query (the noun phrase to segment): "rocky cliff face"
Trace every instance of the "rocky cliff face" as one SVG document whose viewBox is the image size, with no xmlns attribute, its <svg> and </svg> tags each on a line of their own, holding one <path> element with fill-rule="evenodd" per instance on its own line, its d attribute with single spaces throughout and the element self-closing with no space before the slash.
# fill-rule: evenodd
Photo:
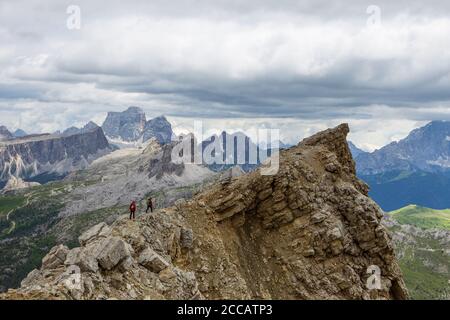
<svg viewBox="0 0 450 320">
<path fill-rule="evenodd" d="M 150 140 L 152 138 L 156 138 L 158 142 L 163 144 L 171 142 L 172 132 L 171 125 L 164 116 L 159 117 L 146 121 L 146 117 L 144 111 L 138 107 L 129 107 L 128 109 L 122 112 L 109 112 L 102 126 L 103 129 L 106 135 L 113 140 L 127 142 L 136 142 L 141 140 L 143 142 Z"/>
<path fill-rule="evenodd" d="M 76 170 L 86 168 L 88 164 L 99 156 L 111 151 L 111 149 L 100 127 L 97 126 L 73 135 L 36 135 L 13 139 L 0 143 L 0 181 L 5 181 L 12 177 L 28 179 L 43 173 L 53 173 L 64 174 Z"/>
<path fill-rule="evenodd" d="M 164 144 L 170 143 L 172 138 L 173 133 L 172 130 L 171 125 L 168 121 L 164 116 L 160 116 L 152 119 L 146 122 L 142 136 L 144 142 L 152 138 L 156 138 L 159 143 Z"/>
<path fill-rule="evenodd" d="M 4 126 L 0 126 L 0 141 L 3 141 L 11 139 L 14 137 L 12 133 Z"/>
<path fill-rule="evenodd" d="M 7 192 L 15 191 L 32 187 L 39 186 L 40 184 L 36 182 L 26 182 L 19 178 L 12 176 L 7 182 L 1 191 L 0 194 L 9 193 Z"/>
<path fill-rule="evenodd" d="M 104 131 L 107 136 L 115 139 L 119 138 L 125 141 L 135 141 L 139 139 L 142 134 L 146 121 L 145 115 L 142 109 L 135 107 L 129 107 L 128 109 L 122 112 L 108 112 L 107 117 L 104 122 L 102 126 Z"/>
<path fill-rule="evenodd" d="M 217 183 L 189 201 L 179 200 L 175 206 L 140 216 L 136 221 L 130 221 L 124 216 L 109 226 L 102 223 L 86 231 L 79 237 L 80 247 L 69 250 L 66 246 L 57 246 L 43 259 L 41 269 L 32 271 L 17 290 L 11 290 L 0 297 L 6 299 L 98 299 L 109 298 L 132 299 L 198 299 L 203 298 L 244 299 L 406 299 L 408 295 L 394 253 L 390 236 L 380 222 L 383 214 L 376 204 L 367 196 L 367 186 L 355 177 L 355 166 L 346 142 L 348 126 L 342 125 L 307 138 L 297 146 L 281 151 L 279 172 L 272 176 L 262 176 L 259 170 Z M 377 265 L 381 272 L 381 288 L 367 289 L 368 267 Z"/>
</svg>

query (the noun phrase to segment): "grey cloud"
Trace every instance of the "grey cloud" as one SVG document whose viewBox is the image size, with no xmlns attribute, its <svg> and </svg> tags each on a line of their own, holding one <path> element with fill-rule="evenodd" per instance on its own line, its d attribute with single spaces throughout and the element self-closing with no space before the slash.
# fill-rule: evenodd
<svg viewBox="0 0 450 320">
<path fill-rule="evenodd" d="M 130 104 L 141 105 L 152 115 L 164 113 L 172 117 L 224 119 L 243 119 L 270 118 L 284 121 L 289 119 L 331 123 L 335 119 L 353 121 L 378 121 L 384 117 L 410 120 L 404 129 L 419 121 L 447 119 L 450 100 L 450 46 L 444 41 L 450 31 L 450 3 L 446 1 L 356 1 L 300 1 L 296 0 L 274 1 L 267 0 L 227 1 L 188 0 L 168 1 L 76 1 L 82 10 L 82 30 L 70 32 L 65 26 L 67 2 L 55 1 L 20 0 L 0 3 L 0 108 L 0 119 L 12 119 L 11 112 L 21 113 L 25 124 L 42 121 L 39 131 L 51 128 L 50 120 L 57 120 L 60 126 L 87 121 L 91 116 L 99 119 L 106 111 L 122 109 Z M 378 5 L 382 11 L 382 28 L 378 31 L 364 30 L 367 17 L 366 8 L 372 4 Z M 44 119 L 47 112 L 52 112 L 56 118 Z M 32 112 L 33 107 L 48 111 Z M 392 136 L 396 136 L 392 125 Z"/>
</svg>

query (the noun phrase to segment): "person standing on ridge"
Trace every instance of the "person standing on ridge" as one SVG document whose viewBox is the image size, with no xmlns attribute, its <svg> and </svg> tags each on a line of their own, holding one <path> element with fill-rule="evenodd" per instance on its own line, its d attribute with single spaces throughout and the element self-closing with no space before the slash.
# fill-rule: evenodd
<svg viewBox="0 0 450 320">
<path fill-rule="evenodd" d="M 152 199 L 150 196 L 147 201 L 147 207 L 146 212 L 147 214 L 149 209 L 150 209 L 152 213 L 153 211 L 153 204 Z"/>
<path fill-rule="evenodd" d="M 134 200 L 133 200 L 131 203 L 129 208 L 130 212 L 130 220 L 135 220 L 136 203 Z"/>
</svg>

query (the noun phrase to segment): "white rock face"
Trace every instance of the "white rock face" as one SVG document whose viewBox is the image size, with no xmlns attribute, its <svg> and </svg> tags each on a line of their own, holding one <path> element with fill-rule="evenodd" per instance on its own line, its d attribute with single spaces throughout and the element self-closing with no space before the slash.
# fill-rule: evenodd
<svg viewBox="0 0 450 320">
<path fill-rule="evenodd" d="M 81 132 L 72 135 L 62 134 L 50 134 L 32 135 L 0 142 L 0 181 L 6 181 L 13 176 L 18 177 L 23 179 L 30 178 L 43 173 L 53 173 L 61 175 L 85 168 L 96 159 L 112 151 L 112 147 L 109 144 L 101 128 L 92 124 L 88 124 Z"/>
<path fill-rule="evenodd" d="M 39 183 L 35 182 L 26 182 L 21 179 L 22 178 L 17 178 L 13 176 L 8 180 L 8 181 L 4 188 L 2 189 L 2 193 L 4 193 L 15 190 L 23 189 L 40 185 Z"/>
<path fill-rule="evenodd" d="M 166 261 L 158 254 L 150 248 L 147 248 L 140 254 L 138 262 L 142 265 L 148 269 L 153 272 L 158 273 L 163 270 L 169 266 L 169 263 Z"/>
<path fill-rule="evenodd" d="M 103 222 L 94 226 L 85 232 L 79 237 L 79 241 L 81 245 L 85 245 L 89 243 L 92 240 L 99 237 L 104 237 L 108 236 L 111 232 L 110 228 L 108 227 L 106 223 Z"/>
<path fill-rule="evenodd" d="M 68 252 L 66 259 L 64 263 L 67 266 L 75 265 L 79 267 L 81 271 L 86 272 L 92 272 L 94 273 L 98 271 L 99 267 L 97 259 L 92 255 L 89 254 L 89 251 L 84 248 L 74 248 Z"/>
<path fill-rule="evenodd" d="M 131 256 L 131 254 L 133 251 L 130 245 L 128 244 L 122 239 L 118 237 L 109 237 L 111 238 L 106 238 L 98 244 L 97 250 L 98 254 L 97 259 L 99 264 L 103 269 L 110 270 L 116 266 L 120 262 L 126 258 Z"/>
</svg>

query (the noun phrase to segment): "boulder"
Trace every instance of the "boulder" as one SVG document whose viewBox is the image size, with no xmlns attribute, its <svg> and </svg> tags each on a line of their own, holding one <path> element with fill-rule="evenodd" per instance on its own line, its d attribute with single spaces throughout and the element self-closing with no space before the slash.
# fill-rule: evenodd
<svg viewBox="0 0 450 320">
<path fill-rule="evenodd" d="M 122 239 L 118 237 L 110 237 L 106 238 L 99 243 L 96 249 L 97 253 L 97 260 L 99 264 L 102 268 L 107 270 L 111 270 L 123 260 L 130 256 L 132 251 L 131 247 Z"/>
<path fill-rule="evenodd" d="M 84 272 L 93 272 L 93 273 L 97 272 L 99 268 L 97 260 L 94 255 L 88 253 L 88 251 L 81 248 L 75 248 L 70 250 L 64 263 L 64 264 L 68 266 L 72 265 L 76 265 Z"/>
<path fill-rule="evenodd" d="M 22 280 L 21 285 L 22 286 L 27 286 L 38 280 L 43 278 L 41 271 L 37 270 L 39 269 L 34 269 L 28 274 L 26 278 Z"/>
<path fill-rule="evenodd" d="M 150 248 L 148 248 L 141 252 L 141 253 L 138 260 L 139 263 L 148 269 L 153 272 L 158 273 L 163 270 L 169 266 L 169 263 L 166 261 L 158 254 Z"/>
<path fill-rule="evenodd" d="M 95 239 L 96 239 L 109 236 L 111 232 L 111 230 L 106 223 L 102 222 L 94 226 L 85 232 L 78 238 L 79 242 L 82 246 L 84 246 Z"/>
<path fill-rule="evenodd" d="M 53 269 L 59 266 L 65 265 L 64 264 L 64 262 L 66 258 L 66 256 L 69 251 L 68 247 L 64 245 L 59 245 L 54 247 L 50 250 L 50 251 L 42 260 L 42 269 Z"/>
</svg>

